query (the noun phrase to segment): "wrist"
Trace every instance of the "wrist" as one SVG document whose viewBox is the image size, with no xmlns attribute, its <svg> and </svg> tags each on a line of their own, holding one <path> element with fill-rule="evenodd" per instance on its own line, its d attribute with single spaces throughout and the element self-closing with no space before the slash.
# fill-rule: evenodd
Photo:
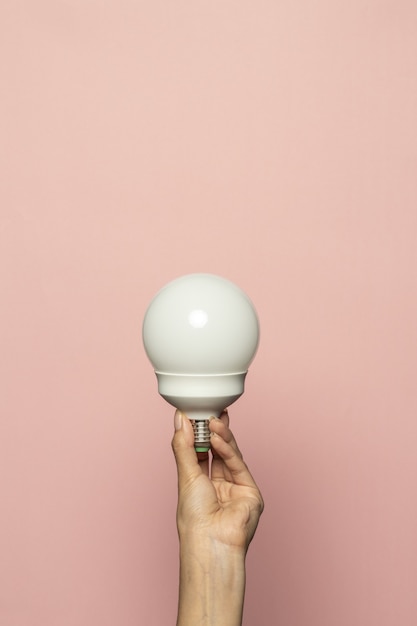
<svg viewBox="0 0 417 626">
<path fill-rule="evenodd" d="M 178 619 L 177 626 L 189 626 L 196 624 L 203 626 L 239 626 L 242 620 L 243 602 L 245 583 L 245 550 L 239 547 L 225 545 L 213 539 L 192 534 L 180 537 L 180 593 Z"/>
<path fill-rule="evenodd" d="M 219 538 L 211 536 L 207 530 L 200 531 L 183 532 L 179 532 L 180 555 L 183 550 L 189 553 L 195 553 L 202 554 L 208 560 L 214 560 L 220 556 L 228 560 L 237 559 L 245 559 L 247 549 L 242 545 L 226 543 Z"/>
</svg>

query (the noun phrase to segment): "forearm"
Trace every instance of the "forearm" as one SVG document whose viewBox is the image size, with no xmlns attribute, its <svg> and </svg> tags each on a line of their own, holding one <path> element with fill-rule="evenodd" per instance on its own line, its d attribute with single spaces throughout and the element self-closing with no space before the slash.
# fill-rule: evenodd
<svg viewBox="0 0 417 626">
<path fill-rule="evenodd" d="M 241 626 L 245 585 L 245 554 L 243 550 L 223 545 L 205 538 L 200 541 L 196 538 L 186 537 L 180 541 L 180 579 L 179 602 L 177 626 Z"/>
</svg>

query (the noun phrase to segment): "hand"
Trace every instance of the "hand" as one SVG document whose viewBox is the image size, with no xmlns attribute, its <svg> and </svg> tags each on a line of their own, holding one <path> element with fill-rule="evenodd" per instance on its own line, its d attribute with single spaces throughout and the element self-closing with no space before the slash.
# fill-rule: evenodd
<svg viewBox="0 0 417 626">
<path fill-rule="evenodd" d="M 234 437 L 229 427 L 229 417 L 226 411 L 218 418 L 211 419 L 209 425 L 211 433 L 212 459 L 210 468 L 209 453 L 196 453 L 194 449 L 194 436 L 192 426 L 188 418 L 177 410 L 175 417 L 176 428 L 172 443 L 178 470 L 178 496 L 177 523 L 180 539 L 190 535 L 231 547 L 246 551 L 253 537 L 264 506 L 261 494 L 243 459 Z"/>
<path fill-rule="evenodd" d="M 178 496 L 177 523 L 180 541 L 180 578 L 177 626 L 241 626 L 242 621 L 245 586 L 245 554 L 256 529 L 263 506 L 262 496 L 243 459 L 229 426 L 229 418 L 226 412 L 210 421 L 212 460 L 210 468 L 209 453 L 195 453 L 193 428 L 188 418 L 177 410 L 175 417 L 175 432 L 172 443 L 178 469 Z"/>
</svg>

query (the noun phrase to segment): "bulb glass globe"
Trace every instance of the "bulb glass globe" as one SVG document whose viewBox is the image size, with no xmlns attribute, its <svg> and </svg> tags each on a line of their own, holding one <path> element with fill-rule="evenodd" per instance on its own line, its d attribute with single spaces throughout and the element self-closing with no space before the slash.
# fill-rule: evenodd
<svg viewBox="0 0 417 626">
<path fill-rule="evenodd" d="M 196 450 L 209 450 L 208 420 L 211 416 L 218 417 L 224 409 L 237 400 L 244 391 L 244 383 L 248 368 L 254 357 L 259 343 L 259 321 L 254 307 L 247 294 L 231 281 L 212 274 L 197 273 L 183 276 L 171 281 L 158 292 L 149 305 L 144 317 L 142 333 L 145 351 L 154 368 L 158 383 L 158 391 L 165 400 L 185 413 L 193 421 Z"/>
</svg>

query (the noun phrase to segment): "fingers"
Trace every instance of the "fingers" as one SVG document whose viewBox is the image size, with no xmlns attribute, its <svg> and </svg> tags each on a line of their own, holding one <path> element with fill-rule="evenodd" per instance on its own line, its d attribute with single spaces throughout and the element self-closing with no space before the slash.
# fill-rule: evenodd
<svg viewBox="0 0 417 626">
<path fill-rule="evenodd" d="M 194 447 L 194 435 L 192 426 L 188 418 L 183 414 L 177 410 L 174 417 L 175 432 L 172 441 L 172 447 L 176 461 L 178 476 L 178 485 L 180 489 L 199 475 L 201 474 L 202 470 L 198 461 Z"/>
<path fill-rule="evenodd" d="M 229 443 L 239 456 L 242 457 L 242 455 L 239 449 L 236 441 L 232 432 L 229 427 L 229 417 L 227 412 L 223 412 L 220 418 L 210 420 L 209 425 L 210 430 L 212 434 L 214 433 L 218 435 L 224 439 L 228 443 Z"/>
<path fill-rule="evenodd" d="M 212 449 L 214 456 L 212 470 L 212 479 L 224 478 L 240 485 L 249 486 L 257 488 L 256 484 L 250 472 L 243 459 L 234 437 L 224 420 L 212 420 L 210 423 L 210 429 L 212 433 L 211 442 Z M 220 466 L 223 465 L 223 470 Z"/>
<path fill-rule="evenodd" d="M 254 481 L 244 461 L 232 432 L 229 427 L 229 417 L 226 411 L 218 418 L 210 419 L 209 427 L 212 435 L 211 440 L 211 445 L 213 457 L 211 472 L 212 479 L 224 479 L 238 484 L 256 486 Z M 192 426 L 190 421 L 184 414 L 177 410 L 174 419 L 175 430 L 172 442 L 172 447 L 176 461 L 178 476 L 178 484 L 180 489 L 203 473 L 209 475 L 209 462 L 207 453 L 196 454 L 194 446 L 194 435 Z"/>
<path fill-rule="evenodd" d="M 211 477 L 214 480 L 225 480 L 232 483 L 232 477 L 229 471 L 225 465 L 221 457 L 216 452 L 215 448 L 211 447 L 212 456 Z M 229 439 L 233 437 L 229 428 L 229 416 L 226 410 L 217 418 L 213 418 L 210 420 L 209 427 L 212 435 L 217 432 L 225 438 L 225 437 Z"/>
</svg>

